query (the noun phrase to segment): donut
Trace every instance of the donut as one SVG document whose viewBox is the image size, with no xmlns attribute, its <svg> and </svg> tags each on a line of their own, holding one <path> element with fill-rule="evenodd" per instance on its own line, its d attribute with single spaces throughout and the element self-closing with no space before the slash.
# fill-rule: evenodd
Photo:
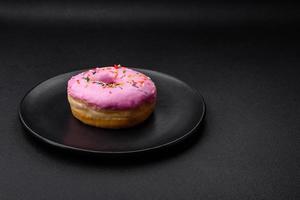
<svg viewBox="0 0 300 200">
<path fill-rule="evenodd" d="M 155 108 L 157 92 L 156 87 L 152 80 L 147 76 L 142 73 L 120 65 L 113 65 L 115 66 L 101 67 L 96 67 L 71 77 L 68 81 L 67 90 L 67 96 L 73 116 L 82 122 L 89 125 L 98 127 L 115 129 L 131 127 L 141 123 L 149 117 Z"/>
</svg>

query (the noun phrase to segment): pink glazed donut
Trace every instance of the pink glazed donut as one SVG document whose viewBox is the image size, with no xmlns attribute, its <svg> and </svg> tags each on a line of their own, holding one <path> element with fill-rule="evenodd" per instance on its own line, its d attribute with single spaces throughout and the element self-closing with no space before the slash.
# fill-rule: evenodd
<svg viewBox="0 0 300 200">
<path fill-rule="evenodd" d="M 157 91 L 155 85 L 151 79 L 145 75 L 134 70 L 118 65 L 96 68 L 86 71 L 74 76 L 68 81 L 67 94 L 73 116 L 86 124 L 103 128 L 124 128 L 136 125 L 148 118 L 153 111 L 155 107 Z"/>
</svg>

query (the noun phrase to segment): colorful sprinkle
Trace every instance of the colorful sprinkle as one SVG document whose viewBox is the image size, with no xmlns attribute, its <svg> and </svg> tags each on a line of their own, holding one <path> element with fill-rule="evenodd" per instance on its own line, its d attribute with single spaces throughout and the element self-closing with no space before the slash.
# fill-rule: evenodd
<svg viewBox="0 0 300 200">
<path fill-rule="evenodd" d="M 116 69 L 121 68 L 121 65 L 119 63 L 117 66 L 115 63 L 113 67 Z"/>
<path fill-rule="evenodd" d="M 82 78 L 88 82 L 90 81 L 90 78 L 88 77 L 84 77 Z"/>
</svg>

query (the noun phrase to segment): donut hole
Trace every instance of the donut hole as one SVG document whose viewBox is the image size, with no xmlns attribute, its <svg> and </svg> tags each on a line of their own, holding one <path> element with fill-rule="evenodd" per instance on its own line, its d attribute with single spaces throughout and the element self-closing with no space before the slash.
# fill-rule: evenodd
<svg viewBox="0 0 300 200">
<path fill-rule="evenodd" d="M 97 73 L 99 74 L 95 74 L 95 80 L 98 81 L 108 84 L 112 84 L 115 83 L 115 77 L 113 73 Z"/>
</svg>

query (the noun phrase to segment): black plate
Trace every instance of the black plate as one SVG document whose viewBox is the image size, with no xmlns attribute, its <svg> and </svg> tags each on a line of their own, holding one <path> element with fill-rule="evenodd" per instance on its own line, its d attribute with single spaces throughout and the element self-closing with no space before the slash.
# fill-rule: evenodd
<svg viewBox="0 0 300 200">
<path fill-rule="evenodd" d="M 143 123 L 132 128 L 116 130 L 104 129 L 89 126 L 82 123 L 72 116 L 67 99 L 66 92 L 67 81 L 72 76 L 84 70 L 82 70 L 68 73 L 56 76 L 45 81 L 35 87 L 26 94 L 20 105 L 19 116 L 24 127 L 33 135 L 45 142 L 58 147 L 75 150 L 94 153 L 133 153 L 156 149 L 177 143 L 193 133 L 204 117 L 205 109 L 204 99 L 193 89 L 183 82 L 171 76 L 158 72 L 142 69 L 135 69 L 151 77 L 157 87 L 158 96 L 157 101 L 157 105 L 153 114 Z"/>
</svg>

